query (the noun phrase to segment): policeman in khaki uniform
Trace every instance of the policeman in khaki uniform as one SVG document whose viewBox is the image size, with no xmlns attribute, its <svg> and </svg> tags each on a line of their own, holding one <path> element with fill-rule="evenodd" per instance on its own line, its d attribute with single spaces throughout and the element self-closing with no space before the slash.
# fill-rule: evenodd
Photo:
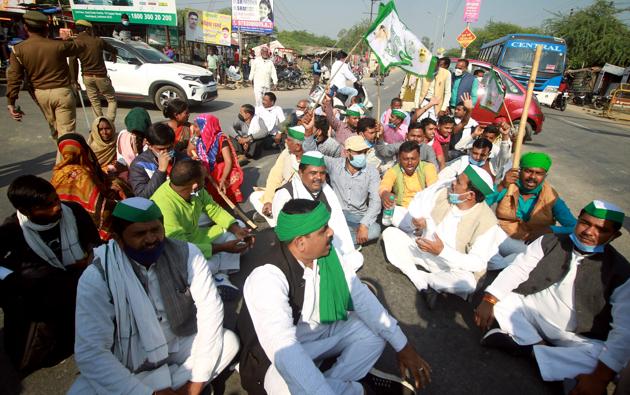
<svg viewBox="0 0 630 395">
<path fill-rule="evenodd" d="M 110 52 L 112 61 L 116 62 L 117 50 L 101 38 L 93 35 L 92 26 L 90 22 L 83 20 L 75 21 L 76 29 L 79 33 L 74 41 L 84 45 L 85 49 L 78 57 L 81 63 L 81 72 L 86 91 L 95 117 L 102 117 L 103 115 L 99 94 L 103 96 L 108 101 L 107 116 L 113 123 L 115 120 L 117 105 L 114 88 L 108 76 L 106 67 L 103 56 L 103 51 Z M 78 77 L 78 66 L 77 57 L 71 57 L 70 62 L 73 73 L 72 75 Z"/>
<path fill-rule="evenodd" d="M 76 107 L 75 96 L 71 88 L 71 82 L 69 69 L 66 58 L 72 56 L 78 56 L 84 49 L 83 45 L 72 41 L 60 41 L 46 38 L 48 30 L 48 18 L 42 13 L 35 11 L 27 11 L 23 18 L 30 38 L 15 46 L 10 58 L 10 66 L 7 72 L 8 85 L 7 89 L 8 109 L 9 113 L 14 120 L 20 121 L 24 114 L 15 106 L 23 81 L 28 78 L 31 85 L 30 92 L 38 104 L 50 126 L 52 137 L 56 139 L 60 135 L 75 132 L 76 124 Z"/>
</svg>

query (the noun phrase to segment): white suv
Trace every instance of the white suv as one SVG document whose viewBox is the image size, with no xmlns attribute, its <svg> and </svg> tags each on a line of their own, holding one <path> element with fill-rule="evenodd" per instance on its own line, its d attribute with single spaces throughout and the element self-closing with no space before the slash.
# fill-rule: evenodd
<svg viewBox="0 0 630 395">
<path fill-rule="evenodd" d="M 201 103 L 213 100 L 218 96 L 216 80 L 211 72 L 199 66 L 175 62 L 167 57 L 161 52 L 143 42 L 137 41 L 122 41 L 108 37 L 101 37 L 108 43 L 115 47 L 118 51 L 117 62 L 110 62 L 110 53 L 105 56 L 107 70 L 118 99 L 133 101 L 140 100 L 154 103 L 161 111 L 168 100 L 178 97 L 186 100 L 190 103 Z"/>
</svg>

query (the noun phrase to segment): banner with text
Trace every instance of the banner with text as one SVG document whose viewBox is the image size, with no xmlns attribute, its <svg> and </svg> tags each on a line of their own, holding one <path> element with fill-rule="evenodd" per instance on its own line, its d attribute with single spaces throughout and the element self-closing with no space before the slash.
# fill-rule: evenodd
<svg viewBox="0 0 630 395">
<path fill-rule="evenodd" d="M 216 45 L 224 45 L 229 46 L 231 43 L 231 16 L 217 13 L 192 9 L 186 9 L 185 32 L 185 40 Z"/>
<path fill-rule="evenodd" d="M 70 0 L 74 20 L 82 19 L 95 22 L 99 22 L 120 23 L 122 14 L 128 15 L 131 24 L 141 24 L 171 26 L 177 26 L 176 4 L 175 0 L 142 1 L 140 0 Z"/>
<path fill-rule="evenodd" d="M 273 4 L 273 0 L 232 0 L 232 25 L 234 31 L 238 31 L 251 33 L 270 34 L 273 32 L 274 23 Z"/>
<path fill-rule="evenodd" d="M 464 8 L 464 17 L 463 15 L 464 22 L 470 23 L 474 23 L 478 21 L 481 5 L 481 0 L 466 0 Z"/>
</svg>

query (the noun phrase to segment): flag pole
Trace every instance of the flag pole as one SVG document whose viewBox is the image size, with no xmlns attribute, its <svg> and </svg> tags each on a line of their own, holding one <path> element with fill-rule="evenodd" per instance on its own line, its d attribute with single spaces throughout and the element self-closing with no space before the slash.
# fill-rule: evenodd
<svg viewBox="0 0 630 395">
<path fill-rule="evenodd" d="M 507 117 L 509 121 L 511 128 L 511 129 L 515 129 L 514 128 L 513 122 L 508 109 L 505 103 L 505 100 L 503 100 L 503 104 L 502 104 L 506 112 Z"/>
<path fill-rule="evenodd" d="M 375 117 L 374 118 L 380 122 L 381 112 L 381 89 L 382 81 L 379 77 L 379 81 L 381 81 L 377 86 L 377 113 Z M 380 63 L 378 67 L 379 76 L 380 78 L 381 68 Z"/>
<path fill-rule="evenodd" d="M 526 96 L 522 114 L 521 117 L 513 157 L 513 169 L 518 169 L 520 165 L 520 161 L 521 153 L 530 105 L 532 100 L 533 92 L 536 80 L 540 60 L 543 48 L 543 45 L 537 45 L 532 67 L 531 75 L 528 84 Z"/>
</svg>

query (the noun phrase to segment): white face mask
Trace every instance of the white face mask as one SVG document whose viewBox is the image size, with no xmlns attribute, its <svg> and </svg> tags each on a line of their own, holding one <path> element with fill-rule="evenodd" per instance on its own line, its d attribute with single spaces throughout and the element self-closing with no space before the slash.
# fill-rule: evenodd
<svg viewBox="0 0 630 395">
<path fill-rule="evenodd" d="M 477 79 L 480 83 L 481 82 L 483 78 L 482 76 L 478 76 Z"/>
<path fill-rule="evenodd" d="M 299 118 L 303 116 L 304 115 L 304 111 L 300 110 L 296 110 L 296 112 L 295 112 L 297 117 Z"/>
<path fill-rule="evenodd" d="M 455 69 L 454 72 L 455 76 L 459 76 L 458 77 L 462 75 L 463 74 L 463 70 L 459 69 Z"/>
</svg>

